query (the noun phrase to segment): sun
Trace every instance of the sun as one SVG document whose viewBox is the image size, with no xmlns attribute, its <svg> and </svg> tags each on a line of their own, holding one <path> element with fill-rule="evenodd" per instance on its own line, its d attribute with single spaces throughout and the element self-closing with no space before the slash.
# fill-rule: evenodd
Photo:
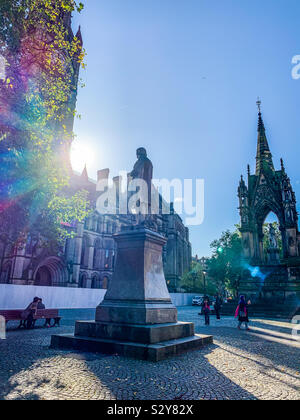
<svg viewBox="0 0 300 420">
<path fill-rule="evenodd" d="M 89 167 L 93 164 L 95 155 L 93 148 L 89 145 L 85 143 L 81 143 L 80 141 L 74 141 L 71 148 L 71 162 L 73 170 L 80 172 L 83 170 L 85 165 Z"/>
</svg>

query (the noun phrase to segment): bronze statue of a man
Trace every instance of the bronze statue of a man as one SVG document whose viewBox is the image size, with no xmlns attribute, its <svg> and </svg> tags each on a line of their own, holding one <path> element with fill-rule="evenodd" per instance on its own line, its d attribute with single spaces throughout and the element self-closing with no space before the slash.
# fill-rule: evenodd
<svg viewBox="0 0 300 420">
<path fill-rule="evenodd" d="M 134 166 L 133 170 L 129 175 L 133 180 L 137 179 L 145 181 L 147 187 L 148 197 L 148 202 L 146 203 L 147 199 L 143 202 L 140 203 L 140 207 L 143 214 L 141 216 L 143 217 L 138 218 L 139 220 L 138 225 L 145 221 L 145 216 L 151 214 L 151 193 L 153 173 L 153 165 L 151 161 L 147 156 L 146 148 L 140 147 L 142 148 L 137 149 L 137 157 L 138 159 Z"/>
<path fill-rule="evenodd" d="M 137 157 L 138 159 L 134 166 L 133 170 L 130 174 L 133 179 L 141 179 L 145 180 L 148 186 L 151 190 L 151 184 L 153 176 L 153 165 L 151 161 L 147 156 L 147 153 L 145 148 L 140 148 L 138 149 L 137 150 Z"/>
</svg>

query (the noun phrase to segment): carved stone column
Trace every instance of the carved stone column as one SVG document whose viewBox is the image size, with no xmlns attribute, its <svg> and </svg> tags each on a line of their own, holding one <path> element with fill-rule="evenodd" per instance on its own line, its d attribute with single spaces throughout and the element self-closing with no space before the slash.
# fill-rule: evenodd
<svg viewBox="0 0 300 420">
<path fill-rule="evenodd" d="M 79 283 L 80 268 L 81 258 L 82 247 L 83 231 L 84 227 L 83 223 L 79 223 L 77 229 L 77 235 L 74 239 L 75 243 L 74 257 L 73 272 L 73 282 L 77 284 Z"/>
</svg>

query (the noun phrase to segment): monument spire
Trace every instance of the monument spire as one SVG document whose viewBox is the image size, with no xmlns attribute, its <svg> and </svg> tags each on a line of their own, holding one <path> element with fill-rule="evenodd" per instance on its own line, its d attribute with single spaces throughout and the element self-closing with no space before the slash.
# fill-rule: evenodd
<svg viewBox="0 0 300 420">
<path fill-rule="evenodd" d="M 261 101 L 258 97 L 257 104 L 259 113 L 258 114 L 258 136 L 257 145 L 256 168 L 256 175 L 259 175 L 262 169 L 267 168 L 271 169 L 272 171 L 276 170 L 274 168 L 272 157 L 265 132 L 265 128 L 262 116 L 261 109 Z"/>
<path fill-rule="evenodd" d="M 284 174 L 285 172 L 285 168 L 283 158 L 280 159 L 281 165 L 281 169 Z"/>
<path fill-rule="evenodd" d="M 81 179 L 84 181 L 88 181 L 89 180 L 87 168 L 87 167 L 86 163 L 85 166 L 81 175 Z"/>
</svg>

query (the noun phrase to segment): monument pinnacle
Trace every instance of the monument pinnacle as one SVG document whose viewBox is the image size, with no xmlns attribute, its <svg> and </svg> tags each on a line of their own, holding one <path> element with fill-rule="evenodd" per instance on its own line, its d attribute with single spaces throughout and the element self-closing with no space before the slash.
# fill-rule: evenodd
<svg viewBox="0 0 300 420">
<path fill-rule="evenodd" d="M 259 175 L 263 169 L 268 168 L 274 171 L 274 167 L 272 157 L 266 135 L 265 128 L 262 116 L 261 109 L 261 101 L 259 97 L 256 103 L 258 107 L 259 112 L 258 117 L 258 137 L 257 144 L 256 167 L 256 175 Z"/>
</svg>

